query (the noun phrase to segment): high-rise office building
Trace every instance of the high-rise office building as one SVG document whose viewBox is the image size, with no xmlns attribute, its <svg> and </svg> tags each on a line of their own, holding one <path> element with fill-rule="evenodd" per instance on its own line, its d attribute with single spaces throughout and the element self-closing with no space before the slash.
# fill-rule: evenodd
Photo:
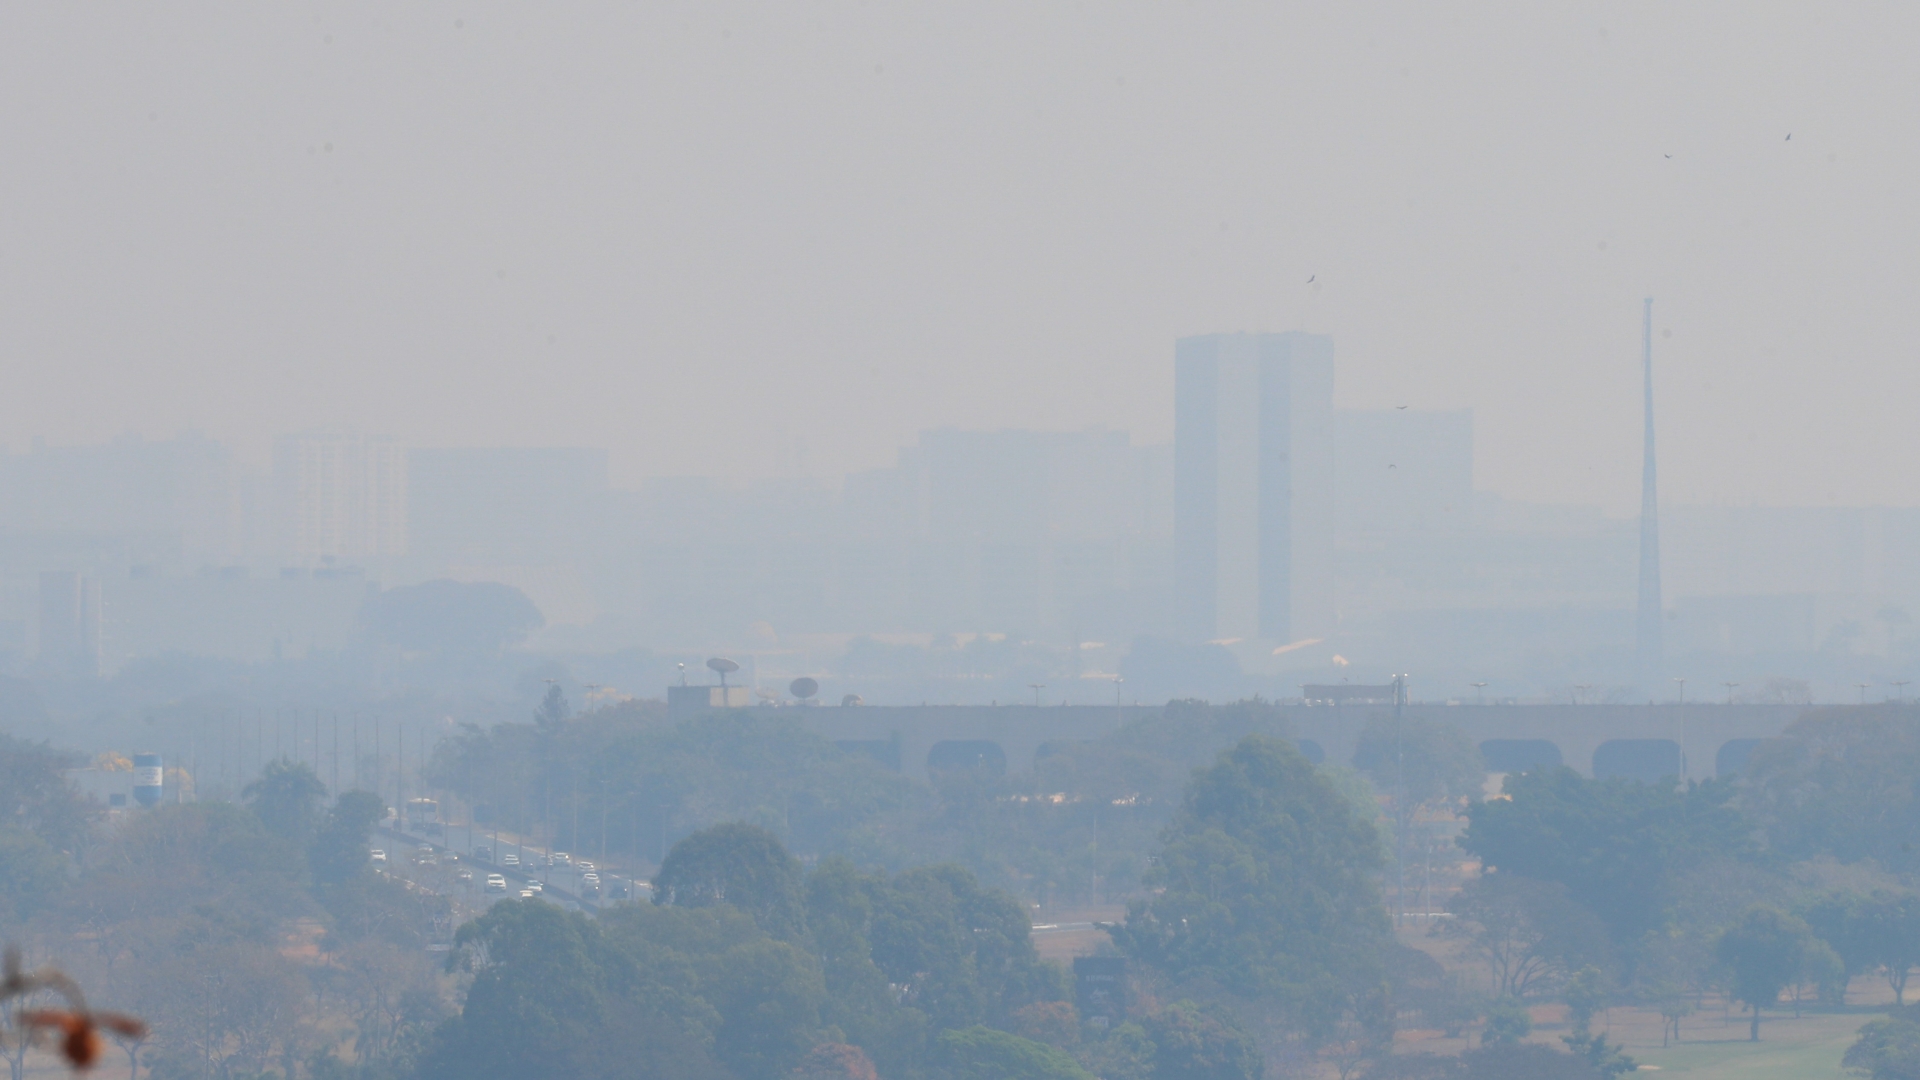
<svg viewBox="0 0 1920 1080">
<path fill-rule="evenodd" d="M 101 638 L 100 633 L 100 597 L 96 583 L 72 571 L 44 571 L 39 576 L 39 658 L 45 669 L 61 676 L 91 678 L 100 675 Z"/>
<path fill-rule="evenodd" d="M 407 548 L 407 458 L 402 444 L 388 437 L 351 434 L 314 433 L 279 437 L 275 444 L 274 487 L 282 534 L 283 554 L 298 559 L 387 557 L 405 555 Z"/>
<path fill-rule="evenodd" d="M 1200 639 L 1257 638 L 1285 641 L 1324 636 L 1333 629 L 1336 613 L 1333 579 L 1334 523 L 1333 342 L 1326 336 L 1293 332 L 1274 334 L 1214 334 L 1179 339 L 1175 358 L 1175 588 L 1181 633 Z"/>
</svg>

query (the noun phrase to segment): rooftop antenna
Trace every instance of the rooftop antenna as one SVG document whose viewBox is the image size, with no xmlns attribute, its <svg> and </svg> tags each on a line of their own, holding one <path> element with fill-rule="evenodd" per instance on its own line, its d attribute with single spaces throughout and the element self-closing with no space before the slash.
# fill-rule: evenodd
<svg viewBox="0 0 1920 1080">
<path fill-rule="evenodd" d="M 1644 420 L 1643 483 L 1640 523 L 1640 549 L 1636 630 L 1636 652 L 1641 678 L 1655 678 L 1663 665 L 1662 612 L 1658 534 L 1656 468 L 1651 341 L 1653 299 L 1649 297 L 1644 300 L 1643 336 Z"/>
<path fill-rule="evenodd" d="M 727 675 L 739 670 L 740 665 L 731 659 L 722 657 L 716 657 L 708 660 L 705 665 L 720 676 L 723 692 L 727 687 Z"/>
</svg>

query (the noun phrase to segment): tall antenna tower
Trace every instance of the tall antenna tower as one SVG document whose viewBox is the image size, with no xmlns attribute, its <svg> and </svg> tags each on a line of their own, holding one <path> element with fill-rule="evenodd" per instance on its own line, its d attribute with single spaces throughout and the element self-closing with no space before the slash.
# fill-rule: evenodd
<svg viewBox="0 0 1920 1080">
<path fill-rule="evenodd" d="M 1660 575 L 1651 341 L 1653 300 L 1649 297 L 1644 302 L 1643 348 L 1644 400 L 1644 439 L 1642 504 L 1640 518 L 1640 549 L 1636 630 L 1636 655 L 1640 678 L 1644 681 L 1658 679 L 1663 669 L 1662 608 Z"/>
</svg>

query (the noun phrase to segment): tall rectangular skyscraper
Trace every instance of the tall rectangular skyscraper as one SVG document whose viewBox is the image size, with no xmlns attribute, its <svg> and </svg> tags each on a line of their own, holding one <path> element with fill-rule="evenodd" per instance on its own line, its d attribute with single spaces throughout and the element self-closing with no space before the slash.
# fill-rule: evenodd
<svg viewBox="0 0 1920 1080">
<path fill-rule="evenodd" d="M 404 447 L 390 437 L 335 433 L 311 433 L 278 437 L 274 453 L 274 486 L 281 526 L 283 555 L 301 559 L 403 556 L 407 550 L 407 459 Z"/>
<path fill-rule="evenodd" d="M 1292 332 L 1275 334 L 1214 334 L 1179 339 L 1175 359 L 1175 539 L 1177 614 L 1182 634 L 1194 639 L 1255 638 L 1290 641 L 1330 634 L 1336 614 L 1332 575 L 1334 532 L 1333 342 L 1328 336 Z"/>
</svg>

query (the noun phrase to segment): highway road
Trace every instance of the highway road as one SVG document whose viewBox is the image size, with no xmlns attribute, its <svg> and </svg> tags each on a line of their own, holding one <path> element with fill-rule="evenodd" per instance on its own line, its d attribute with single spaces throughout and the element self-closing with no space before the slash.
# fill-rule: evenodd
<svg viewBox="0 0 1920 1080">
<path fill-rule="evenodd" d="M 391 819 L 378 830 L 371 846 L 386 852 L 389 872 L 405 868 L 405 876 L 428 889 L 459 900 L 477 912 L 502 899 L 518 899 L 528 882 L 539 882 L 543 890 L 537 896 L 571 910 L 592 911 L 627 900 L 645 900 L 651 898 L 651 885 L 600 869 L 597 891 L 583 880 L 584 871 L 574 862 L 549 864 L 547 849 L 507 840 L 487 858 L 481 856 L 496 846 L 493 835 L 482 829 L 470 834 L 465 826 L 449 826 L 434 834 L 400 830 L 399 824 Z M 490 893 L 483 888 L 488 873 L 499 873 L 510 883 L 506 892 Z M 432 848 L 433 864 L 428 864 L 418 858 L 423 844 Z M 473 871 L 470 883 L 457 881 L 457 872 L 463 869 Z M 519 866 L 508 866 L 502 861 L 509 856 L 517 857 Z"/>
</svg>

